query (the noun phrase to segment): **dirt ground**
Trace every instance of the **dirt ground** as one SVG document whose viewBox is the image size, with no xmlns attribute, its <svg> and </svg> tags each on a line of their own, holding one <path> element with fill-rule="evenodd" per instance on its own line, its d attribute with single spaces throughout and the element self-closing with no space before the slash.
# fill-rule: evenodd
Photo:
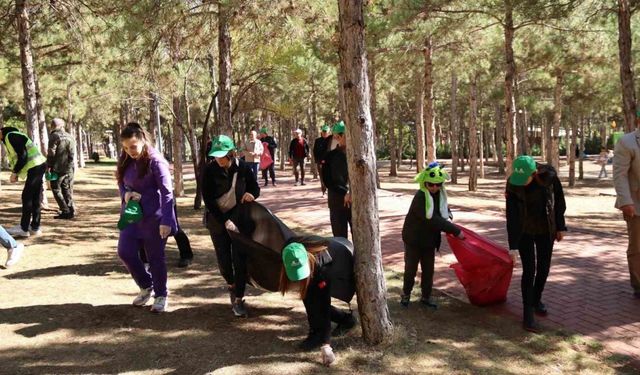
<svg viewBox="0 0 640 375">
<path fill-rule="evenodd" d="M 414 304 L 407 311 L 390 302 L 389 307 L 395 330 L 390 341 L 374 348 L 364 344 L 359 327 L 346 336 L 333 340 L 338 360 L 330 371 L 320 365 L 319 352 L 301 353 L 294 346 L 306 335 L 307 323 L 302 303 L 295 298 L 248 288 L 249 319 L 236 319 L 232 315 L 223 281 L 218 272 L 210 238 L 201 223 L 202 212 L 191 210 L 194 187 L 192 182 L 187 185 L 187 196 L 179 199 L 181 225 L 187 230 L 196 256 L 194 263 L 187 269 L 177 268 L 178 254 L 174 240 L 170 240 L 167 250 L 169 269 L 169 313 L 158 315 L 130 305 L 138 289 L 116 255 L 118 198 L 113 173 L 115 166 L 111 163 L 90 164 L 77 174 L 76 193 L 78 217 L 71 221 L 54 221 L 55 210 L 45 211 L 42 222 L 44 235 L 23 241 L 27 246 L 23 260 L 10 269 L 0 270 L 0 374 L 243 374 L 322 373 L 326 372 L 399 374 L 403 373 L 514 374 L 566 373 L 595 374 L 637 373 L 623 358 L 606 353 L 599 344 L 568 332 L 553 331 L 540 335 L 525 334 L 516 322 L 505 322 L 508 317 L 494 315 L 442 295 L 438 297 L 440 309 L 434 313 Z M 603 195 L 612 193 L 611 180 L 598 181 L 591 179 L 568 191 L 568 200 L 575 203 L 568 217 L 583 218 L 584 230 L 621 230 L 611 196 Z M 463 185 L 449 188 L 457 203 L 464 201 L 464 206 L 500 211 L 501 178 L 489 174 L 490 179 L 482 180 L 479 192 L 469 195 Z M 20 185 L 9 185 L 6 171 L 2 177 L 0 224 L 8 228 L 18 222 Z M 412 172 L 403 170 L 399 178 L 383 178 L 383 188 L 398 191 L 413 191 Z M 400 275 L 391 271 L 387 273 L 390 300 L 397 300 L 401 284 Z M 50 207 L 56 207 L 51 193 L 47 191 Z"/>
</svg>

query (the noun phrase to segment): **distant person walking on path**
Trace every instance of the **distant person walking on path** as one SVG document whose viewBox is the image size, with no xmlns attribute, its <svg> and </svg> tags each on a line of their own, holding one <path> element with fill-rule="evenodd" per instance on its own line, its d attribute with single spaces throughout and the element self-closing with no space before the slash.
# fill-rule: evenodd
<svg viewBox="0 0 640 375">
<path fill-rule="evenodd" d="M 59 118 L 53 118 L 51 125 L 52 129 L 49 135 L 49 139 L 47 159 L 47 165 L 50 173 L 55 174 L 57 178 L 50 180 L 51 189 L 60 210 L 59 214 L 53 218 L 58 219 L 72 219 L 75 215 L 75 209 L 73 199 L 74 166 L 75 148 L 75 141 L 71 135 L 65 131 L 65 121 Z"/>
<path fill-rule="evenodd" d="M 260 140 L 263 142 L 263 148 L 266 142 L 267 148 L 272 159 L 272 163 L 266 168 L 262 170 L 262 177 L 264 181 L 264 186 L 268 186 L 268 174 L 271 179 L 272 185 L 277 186 L 276 182 L 275 171 L 275 159 L 276 161 L 275 152 L 278 146 L 276 141 L 272 136 L 268 135 L 268 131 L 266 127 L 262 127 L 260 131 Z"/>
<path fill-rule="evenodd" d="M 336 148 L 327 153 L 322 163 L 322 177 L 325 185 L 328 191 L 328 205 L 330 212 L 330 219 L 333 236 L 347 238 L 349 229 L 352 231 L 351 220 L 351 196 L 349 190 L 349 179 L 346 150 L 345 124 L 341 120 L 332 127 L 333 138 L 338 144 Z"/>
<path fill-rule="evenodd" d="M 258 177 L 258 172 L 260 161 L 261 156 L 264 150 L 262 143 L 257 137 L 257 133 L 254 129 L 250 133 L 250 139 L 244 143 L 243 154 L 245 161 L 251 168 L 257 180 Z"/>
<path fill-rule="evenodd" d="M 228 285 L 232 306 L 232 311 L 236 317 L 247 317 L 248 315 L 244 300 L 247 278 L 247 263 L 246 256 L 239 251 L 234 251 L 228 231 L 238 231 L 236 225 L 229 219 L 236 207 L 240 204 L 251 202 L 258 198 L 260 193 L 260 188 L 250 166 L 236 157 L 235 152 L 236 148 L 232 139 L 224 135 L 219 135 L 213 139 L 209 153 L 216 160 L 207 165 L 203 178 L 203 199 L 207 209 L 206 224 L 213 242 L 220 271 Z"/>
<path fill-rule="evenodd" d="M 441 232 L 451 233 L 464 240 L 464 235 L 459 228 L 450 222 L 451 214 L 448 206 L 447 195 L 444 184 L 448 178 L 448 174 L 437 162 L 433 162 L 413 179 L 419 184 L 419 189 L 415 194 L 403 225 L 402 236 L 405 252 L 404 258 L 405 264 L 404 271 L 403 294 L 401 298 L 401 306 L 408 307 L 419 263 L 421 267 L 421 303 L 432 308 L 437 308 L 437 304 L 432 301 L 431 296 L 433 281 L 435 253 L 439 249 L 441 242 Z"/>
<path fill-rule="evenodd" d="M 628 234 L 628 242 L 627 255 L 631 286 L 635 297 L 640 299 L 640 180 L 640 126 L 634 131 L 623 135 L 615 146 L 613 161 L 613 180 L 617 196 L 615 206 L 622 211 L 624 220 L 626 221 Z M 640 125 L 640 118 L 636 118 L 636 126 Z"/>
<path fill-rule="evenodd" d="M 601 147 L 599 156 L 598 157 L 597 162 L 601 167 L 601 169 L 598 176 L 598 179 L 602 178 L 604 174 L 605 179 L 608 176 L 606 168 L 609 158 L 609 154 L 606 148 L 605 147 Z"/>
<path fill-rule="evenodd" d="M 305 185 L 304 179 L 305 177 L 305 160 L 309 155 L 309 147 L 306 139 L 302 137 L 302 129 L 296 129 L 295 131 L 296 137 L 290 142 L 289 151 L 289 161 L 292 165 L 295 179 L 294 185 L 297 186 L 300 180 L 300 185 Z M 298 166 L 300 169 L 300 176 L 298 170 Z"/>
<path fill-rule="evenodd" d="M 554 242 L 562 240 L 566 231 L 564 214 L 566 207 L 562 186 L 554 168 L 549 165 L 537 164 L 531 156 L 522 155 L 513 161 L 513 172 L 510 176 L 506 188 L 506 217 L 509 246 L 512 258 L 516 259 L 515 251 L 519 252 L 522 264 L 522 278 L 521 283 L 523 303 L 523 328 L 528 331 L 537 332 L 539 328 L 534 318 L 534 313 L 543 316 L 547 315 L 547 309 L 542 300 L 542 294 L 549 272 Z"/>
<path fill-rule="evenodd" d="M 9 182 L 16 183 L 19 178 L 25 180 L 21 198 L 22 202 L 22 211 L 20 224 L 6 230 L 12 235 L 16 237 L 28 237 L 31 235 L 41 235 L 41 229 L 40 225 L 41 217 L 41 199 L 43 192 L 43 178 L 46 171 L 46 159 L 41 153 L 38 146 L 34 144 L 28 136 L 14 127 L 5 127 L 0 130 L 0 139 L 6 149 L 10 167 L 12 171 Z"/>
<path fill-rule="evenodd" d="M 15 240 L 0 224 L 0 243 L 7 251 L 7 259 L 5 265 L 6 269 L 14 265 L 19 261 L 22 256 L 24 249 L 24 245 L 15 241 Z"/>
<path fill-rule="evenodd" d="M 303 300 L 309 325 L 309 333 L 306 339 L 299 344 L 300 349 L 306 351 L 321 348 L 322 363 L 328 366 L 335 362 L 335 356 L 331 347 L 331 336 L 337 336 L 345 333 L 356 325 L 356 319 L 352 314 L 338 309 L 331 305 L 332 289 L 332 281 L 334 277 L 343 280 L 354 280 L 353 264 L 342 264 L 337 260 L 333 259 L 330 253 L 329 243 L 320 238 L 312 238 L 307 239 L 303 238 L 295 239 L 300 242 L 290 242 L 282 251 L 283 265 L 280 278 L 280 290 L 283 295 L 288 291 L 294 281 L 299 286 L 300 298 Z M 336 327 L 331 333 L 331 321 L 338 323 Z"/>
<path fill-rule="evenodd" d="M 330 129 L 329 125 L 323 125 L 321 128 L 321 136 L 314 141 L 313 150 L 314 161 L 318 169 L 320 180 L 321 185 L 321 189 L 323 196 L 326 191 L 326 187 L 323 180 L 322 173 L 322 161 L 329 150 L 331 144 L 332 138 L 330 134 Z"/>
<path fill-rule="evenodd" d="M 150 311 L 158 313 L 163 312 L 168 308 L 167 271 L 165 259 L 166 238 L 176 232 L 177 224 L 173 204 L 173 190 L 168 163 L 158 151 L 152 147 L 145 132 L 138 123 L 128 123 L 120 135 L 123 150 L 118 160 L 116 175 L 121 199 L 121 212 L 125 213 L 130 204 L 130 200 L 137 201 L 142 211 L 142 217 L 140 221 L 125 226 L 121 229 L 118 245 L 118 254 L 141 291 L 132 303 L 136 306 L 143 306 L 150 300 L 153 291 L 155 299 Z M 146 270 L 138 252 L 140 248 L 144 248 L 149 264 L 150 273 Z"/>
</svg>

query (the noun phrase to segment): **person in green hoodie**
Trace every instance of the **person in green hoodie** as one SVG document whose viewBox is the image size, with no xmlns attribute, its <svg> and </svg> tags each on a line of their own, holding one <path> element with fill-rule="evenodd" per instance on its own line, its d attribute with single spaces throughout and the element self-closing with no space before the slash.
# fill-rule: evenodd
<svg viewBox="0 0 640 375">
<path fill-rule="evenodd" d="M 452 216 L 448 206 L 447 195 L 444 183 L 448 178 L 448 174 L 437 162 L 433 162 L 413 179 L 419 184 L 419 189 L 415 194 L 403 226 L 402 235 L 405 251 L 405 262 L 403 286 L 403 294 L 401 298 L 401 306 L 408 307 L 419 263 L 422 271 L 421 282 L 421 303 L 434 309 L 438 306 L 432 301 L 431 296 L 433 281 L 435 253 L 440 248 L 442 231 L 453 234 L 464 240 L 464 235 L 459 228 L 450 222 Z"/>
</svg>

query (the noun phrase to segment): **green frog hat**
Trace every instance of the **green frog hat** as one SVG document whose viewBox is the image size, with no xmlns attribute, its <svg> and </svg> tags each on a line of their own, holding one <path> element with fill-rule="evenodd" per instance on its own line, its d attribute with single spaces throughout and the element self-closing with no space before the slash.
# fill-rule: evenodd
<svg viewBox="0 0 640 375">
<path fill-rule="evenodd" d="M 436 161 L 431 163 L 421 172 L 414 178 L 414 181 L 418 182 L 420 190 L 424 192 L 425 196 L 425 210 L 427 219 L 431 219 L 433 215 L 433 211 L 434 204 L 433 199 L 426 185 L 427 183 L 434 184 L 441 184 L 441 187 L 439 191 L 439 203 L 440 213 L 443 218 L 448 218 L 449 213 L 446 190 L 444 184 L 449 178 L 448 174 L 440 164 Z"/>
</svg>

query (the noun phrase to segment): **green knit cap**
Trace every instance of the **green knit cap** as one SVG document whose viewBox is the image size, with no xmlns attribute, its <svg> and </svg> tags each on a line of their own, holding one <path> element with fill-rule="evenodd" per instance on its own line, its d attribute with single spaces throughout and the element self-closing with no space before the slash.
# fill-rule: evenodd
<svg viewBox="0 0 640 375">
<path fill-rule="evenodd" d="M 442 184 L 450 178 L 448 174 L 439 163 L 434 161 L 428 165 L 425 169 L 414 178 L 414 181 L 419 182 L 419 188 L 425 195 L 425 210 L 427 219 L 431 219 L 431 200 L 430 193 L 424 183 Z M 442 199 L 446 202 L 447 196 L 444 186 L 442 186 L 439 193 Z M 447 213 L 440 213 L 444 215 Z"/>
</svg>

